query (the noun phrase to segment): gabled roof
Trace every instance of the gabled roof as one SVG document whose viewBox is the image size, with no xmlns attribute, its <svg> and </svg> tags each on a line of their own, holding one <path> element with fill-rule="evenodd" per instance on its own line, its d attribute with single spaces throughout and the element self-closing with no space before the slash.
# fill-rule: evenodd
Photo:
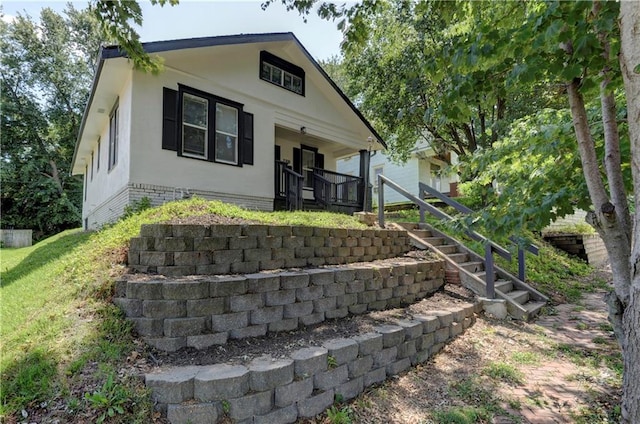
<svg viewBox="0 0 640 424">
<path fill-rule="evenodd" d="M 289 41 L 295 43 L 304 55 L 359 118 L 379 143 L 386 149 L 386 143 L 364 116 L 311 55 L 292 32 L 278 33 L 243 34 L 160 41 L 142 43 L 144 51 L 151 54 L 187 49 L 242 44 Z M 91 92 L 86 105 L 76 143 L 72 165 L 72 173 L 75 164 L 82 135 L 84 131 L 88 115 L 103 68 L 105 61 L 110 59 L 126 57 L 126 53 L 120 50 L 119 46 L 104 46 L 100 50 Z"/>
</svg>

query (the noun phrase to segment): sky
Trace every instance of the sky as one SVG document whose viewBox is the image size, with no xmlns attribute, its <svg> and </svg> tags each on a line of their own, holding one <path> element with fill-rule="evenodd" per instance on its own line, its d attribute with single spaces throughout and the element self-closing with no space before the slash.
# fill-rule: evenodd
<svg viewBox="0 0 640 424">
<path fill-rule="evenodd" d="M 188 0 L 181 0 L 179 5 L 160 7 L 141 0 L 143 11 L 143 25 L 139 32 L 142 41 L 155 41 L 247 33 L 280 32 L 293 32 L 315 59 L 323 60 L 340 54 L 341 33 L 337 28 L 337 22 L 321 20 L 316 14 L 309 15 L 306 24 L 296 10 L 288 12 L 280 2 L 274 2 L 265 12 L 260 8 L 262 1 L 248 0 L 225 1 L 219 0 L 198 1 Z M 24 12 L 37 19 L 42 7 L 49 7 L 62 13 L 67 1 L 29 1 L 1 0 L 5 20 Z M 73 1 L 75 8 L 82 8 L 89 4 L 85 1 Z"/>
</svg>

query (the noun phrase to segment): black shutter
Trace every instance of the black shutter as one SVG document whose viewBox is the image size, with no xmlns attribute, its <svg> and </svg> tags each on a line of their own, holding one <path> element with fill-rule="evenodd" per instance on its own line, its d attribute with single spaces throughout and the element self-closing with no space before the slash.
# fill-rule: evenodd
<svg viewBox="0 0 640 424">
<path fill-rule="evenodd" d="M 316 152 L 315 157 L 315 167 L 317 168 L 324 169 L 324 155 Z"/>
<path fill-rule="evenodd" d="M 178 149 L 177 124 L 178 118 L 178 91 L 163 87 L 163 116 L 162 139 L 162 149 L 177 151 Z"/>
<path fill-rule="evenodd" d="M 242 148 L 242 164 L 254 165 L 254 131 L 253 124 L 254 118 L 253 114 L 244 112 L 243 114 L 244 122 L 244 130 Z"/>
<path fill-rule="evenodd" d="M 298 173 L 301 173 L 302 170 L 301 167 L 302 158 L 301 149 L 293 147 L 293 170 Z"/>
</svg>

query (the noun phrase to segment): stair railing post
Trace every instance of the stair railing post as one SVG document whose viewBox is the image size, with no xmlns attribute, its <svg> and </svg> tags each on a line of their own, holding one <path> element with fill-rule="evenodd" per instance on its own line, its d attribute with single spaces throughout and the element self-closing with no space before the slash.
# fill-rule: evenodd
<svg viewBox="0 0 640 424">
<path fill-rule="evenodd" d="M 486 295 L 488 299 L 494 299 L 495 297 L 494 273 L 493 250 L 493 246 L 489 243 L 485 243 L 485 271 L 486 291 Z"/>
<path fill-rule="evenodd" d="M 378 182 L 377 180 L 378 186 L 378 221 L 381 228 L 385 228 L 384 215 L 384 182 L 379 174 L 378 176 Z"/>
<path fill-rule="evenodd" d="M 419 208 L 420 223 L 423 224 L 425 221 L 425 208 L 421 206 Z"/>
<path fill-rule="evenodd" d="M 525 272 L 526 274 L 525 255 L 525 251 L 520 246 L 518 249 L 518 263 L 519 273 L 518 275 L 520 280 L 524 282 L 526 277 Z"/>
</svg>

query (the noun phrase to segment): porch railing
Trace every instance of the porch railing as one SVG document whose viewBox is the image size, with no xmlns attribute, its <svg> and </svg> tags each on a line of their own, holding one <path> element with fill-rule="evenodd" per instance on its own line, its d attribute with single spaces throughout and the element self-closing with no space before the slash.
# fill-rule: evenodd
<svg viewBox="0 0 640 424">
<path fill-rule="evenodd" d="M 424 183 L 419 182 L 419 191 L 421 196 L 424 192 L 437 198 L 448 205 L 452 207 L 462 214 L 470 214 L 474 211 L 449 197 L 443 194 L 434 188 Z M 515 237 L 511 236 L 509 239 L 518 246 L 518 276 L 521 281 L 525 281 L 526 275 L 525 250 L 530 252 L 535 255 L 538 255 L 539 251 L 538 247 L 532 244 L 527 244 L 523 249 L 522 245 Z"/>
<path fill-rule="evenodd" d="M 303 187 L 303 176 L 293 171 L 287 162 L 281 161 L 276 161 L 275 174 L 275 191 L 277 196 L 285 199 L 286 210 L 298 210 L 303 208 L 303 197 L 302 193 Z"/>
<path fill-rule="evenodd" d="M 444 220 L 452 220 L 452 217 L 414 195 L 383 175 L 379 174 L 378 177 L 378 219 L 380 227 L 384 227 L 385 222 L 384 217 L 384 187 L 385 185 L 404 196 L 418 206 L 420 215 L 420 223 L 425 223 L 425 211 L 439 219 Z M 485 248 L 485 270 L 486 296 L 491 299 L 495 298 L 495 286 L 493 253 L 497 253 L 508 261 L 511 261 L 511 253 L 506 249 L 473 230 L 468 230 L 467 235 L 471 238 L 484 244 Z"/>
<path fill-rule="evenodd" d="M 313 178 L 314 198 L 320 202 L 327 206 L 334 205 L 363 207 L 363 197 L 364 181 L 362 177 L 339 173 L 319 168 L 313 168 Z"/>
</svg>

